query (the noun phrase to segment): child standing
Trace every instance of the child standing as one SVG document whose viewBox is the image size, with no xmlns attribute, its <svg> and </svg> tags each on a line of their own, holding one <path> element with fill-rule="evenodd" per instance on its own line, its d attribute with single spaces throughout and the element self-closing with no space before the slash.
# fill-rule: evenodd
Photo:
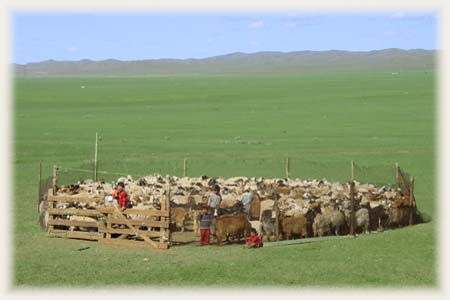
<svg viewBox="0 0 450 300">
<path fill-rule="evenodd" d="M 117 185 L 116 190 L 113 192 L 112 197 L 113 199 L 117 199 L 118 206 L 122 209 L 122 210 L 126 208 L 127 202 L 127 194 L 125 191 L 125 187 L 123 182 L 118 182 Z"/>
<path fill-rule="evenodd" d="M 213 215 L 208 212 L 207 206 L 204 206 L 201 213 L 199 214 L 197 218 L 199 222 L 200 232 L 200 246 L 209 245 L 210 243 L 210 227 L 211 221 L 214 219 Z"/>
<path fill-rule="evenodd" d="M 220 194 L 220 187 L 216 184 L 214 187 L 214 193 L 210 195 L 207 205 L 209 209 L 213 211 L 213 217 L 211 221 L 211 232 L 214 238 L 216 238 L 216 221 L 215 217 L 219 216 L 218 215 L 218 208 L 219 210 L 221 204 L 222 198 Z"/>
</svg>

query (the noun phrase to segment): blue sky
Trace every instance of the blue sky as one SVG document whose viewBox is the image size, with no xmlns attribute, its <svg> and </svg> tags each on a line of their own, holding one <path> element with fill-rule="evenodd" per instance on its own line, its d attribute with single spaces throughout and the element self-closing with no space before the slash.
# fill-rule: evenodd
<svg viewBox="0 0 450 300">
<path fill-rule="evenodd" d="M 433 12 L 412 12 L 390 11 L 374 13 L 332 13 L 292 12 L 268 14 L 228 14 L 134 13 L 115 14 L 109 13 L 32 13 L 16 12 L 12 15 L 13 45 L 13 62 L 18 63 L 36 62 L 49 59 L 60 60 L 75 60 L 86 59 L 101 60 L 110 58 L 124 60 L 168 58 L 200 58 L 240 51 L 250 53 L 261 51 L 275 51 L 326 50 L 334 49 L 343 50 L 365 51 L 389 48 L 416 49 L 437 49 L 437 14 Z"/>
</svg>

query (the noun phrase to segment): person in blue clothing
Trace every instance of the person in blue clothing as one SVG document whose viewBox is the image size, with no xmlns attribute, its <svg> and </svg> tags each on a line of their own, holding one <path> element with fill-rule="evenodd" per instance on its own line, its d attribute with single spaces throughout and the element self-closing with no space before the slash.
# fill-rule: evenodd
<svg viewBox="0 0 450 300">
<path fill-rule="evenodd" d="M 246 188 L 242 196 L 241 201 L 243 205 L 247 218 L 251 217 L 250 216 L 250 210 L 252 199 L 252 193 L 249 188 Z"/>
<path fill-rule="evenodd" d="M 217 185 L 215 185 L 213 194 L 211 194 L 208 200 L 208 205 L 209 209 L 213 212 L 214 217 L 211 223 L 211 233 L 215 239 L 216 236 L 216 221 L 215 217 L 219 216 L 218 215 L 218 210 L 220 207 L 220 203 L 221 205 L 222 198 L 220 194 L 220 187 Z"/>
</svg>

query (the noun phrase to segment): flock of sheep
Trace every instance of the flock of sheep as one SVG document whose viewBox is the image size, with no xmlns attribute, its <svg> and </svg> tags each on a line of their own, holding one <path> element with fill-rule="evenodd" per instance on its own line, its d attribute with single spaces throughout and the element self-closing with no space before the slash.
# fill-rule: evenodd
<svg viewBox="0 0 450 300">
<path fill-rule="evenodd" d="M 203 203 L 206 203 L 214 185 L 220 185 L 222 198 L 221 208 L 227 213 L 239 213 L 242 208 L 240 200 L 245 190 L 250 189 L 253 195 L 250 216 L 251 225 L 258 230 L 260 234 L 270 240 L 275 239 L 275 215 L 279 216 L 280 233 L 282 238 L 322 236 L 331 234 L 342 235 L 349 233 L 351 214 L 350 183 L 332 183 L 325 180 L 275 179 L 237 177 L 228 178 L 218 177 L 166 177 L 156 174 L 134 180 L 130 176 L 118 178 L 117 182 L 95 182 L 88 180 L 65 186 L 60 186 L 57 191 L 57 195 L 69 195 L 73 197 L 91 197 L 93 202 L 58 203 L 56 207 L 63 208 L 75 207 L 82 209 L 94 209 L 99 206 L 109 205 L 106 195 L 113 193 L 115 183 L 120 181 L 125 183 L 125 189 L 129 198 L 129 206 L 138 209 L 159 209 L 162 198 L 169 185 L 173 225 L 184 231 L 185 223 L 189 218 L 193 219 L 195 232 L 195 218 Z M 391 187 L 385 186 L 378 187 L 374 185 L 355 182 L 355 226 L 357 232 L 367 232 L 392 227 L 408 225 L 411 210 L 415 211 L 409 195 Z"/>
</svg>

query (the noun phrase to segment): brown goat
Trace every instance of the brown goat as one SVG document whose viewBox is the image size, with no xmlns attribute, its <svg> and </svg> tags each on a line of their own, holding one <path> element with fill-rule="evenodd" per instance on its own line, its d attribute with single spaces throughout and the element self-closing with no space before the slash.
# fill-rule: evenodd
<svg viewBox="0 0 450 300">
<path fill-rule="evenodd" d="M 184 208 L 180 207 L 175 207 L 170 209 L 170 223 L 171 225 L 175 225 L 176 227 L 181 228 L 181 232 L 184 232 L 184 225 L 186 218 L 186 211 Z"/>
<path fill-rule="evenodd" d="M 301 215 L 302 216 L 290 217 L 280 216 L 280 219 L 281 231 L 284 237 L 288 240 L 292 237 L 297 234 L 301 236 L 301 238 L 306 238 L 308 234 L 307 231 L 307 220 L 305 216 Z"/>
<path fill-rule="evenodd" d="M 245 214 L 240 214 L 238 215 L 225 215 L 216 217 L 216 230 L 217 242 L 218 246 L 221 246 L 223 237 L 227 238 L 230 236 L 237 237 L 238 241 L 239 241 L 241 237 L 246 238 L 248 237 L 250 233 L 251 227 L 250 223 L 249 223 Z"/>
</svg>

